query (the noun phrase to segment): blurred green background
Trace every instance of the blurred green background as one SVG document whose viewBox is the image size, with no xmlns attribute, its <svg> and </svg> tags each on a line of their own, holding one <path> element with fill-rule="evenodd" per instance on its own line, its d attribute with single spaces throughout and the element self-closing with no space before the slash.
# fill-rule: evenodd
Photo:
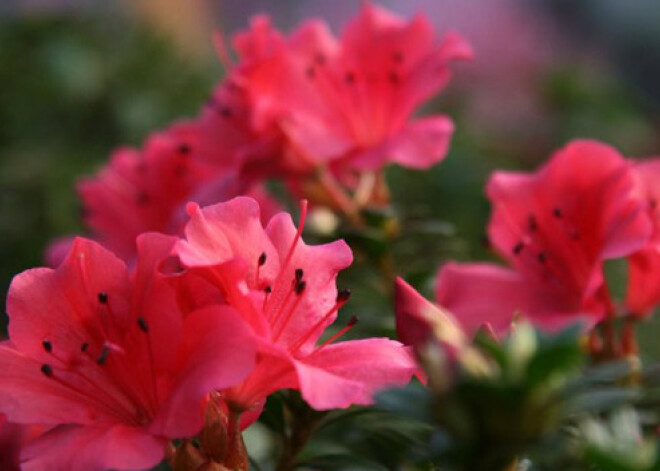
<svg viewBox="0 0 660 471">
<path fill-rule="evenodd" d="M 471 64 L 458 64 L 452 83 L 427 109 L 439 109 L 454 117 L 458 128 L 447 160 L 425 173 L 390 167 L 388 177 L 397 211 L 404 216 L 404 232 L 396 247 L 397 272 L 428 288 L 438 264 L 445 259 L 475 260 L 491 257 L 483 242 L 489 209 L 482 187 L 493 168 L 531 169 L 572 137 L 594 137 L 613 143 L 627 156 L 659 155 L 660 77 L 660 4 L 649 1 L 622 2 L 553 0 L 526 2 L 511 0 L 449 0 L 387 1 L 382 4 L 405 16 L 424 10 L 440 30 L 455 29 L 472 41 L 477 56 Z M 120 2 L 45 0 L 5 0 L 0 7 L 0 290 L 3 299 L 12 276 L 25 269 L 43 264 L 43 250 L 52 238 L 82 231 L 74 187 L 77 177 L 95 172 L 117 145 L 139 145 L 149 132 L 179 118 L 194 116 L 223 72 L 211 48 L 210 33 L 217 29 L 228 35 L 247 24 L 251 15 L 262 11 L 273 15 L 275 25 L 287 30 L 310 16 L 322 16 L 337 30 L 359 9 L 360 1 L 324 2 L 320 0 L 271 2 L 263 1 L 145 0 Z M 377 299 L 377 293 L 364 290 L 344 317 L 355 311 L 381 317 L 392 310 L 385 299 Z M 651 348 L 657 329 L 644 329 Z M 622 292 L 623 277 L 615 275 L 615 292 Z"/>
</svg>

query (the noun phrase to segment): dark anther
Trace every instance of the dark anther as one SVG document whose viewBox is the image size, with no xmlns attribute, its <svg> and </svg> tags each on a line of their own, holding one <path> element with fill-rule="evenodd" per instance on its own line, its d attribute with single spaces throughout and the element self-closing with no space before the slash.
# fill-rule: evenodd
<svg viewBox="0 0 660 471">
<path fill-rule="evenodd" d="M 52 348 L 53 349 L 51 341 L 47 339 L 44 339 L 42 343 L 44 350 L 49 353 L 52 352 Z"/>
<path fill-rule="evenodd" d="M 108 356 L 110 352 L 109 348 L 105 345 L 102 349 L 100 354 L 97 360 L 97 364 L 101 365 L 101 366 L 105 364 L 107 360 Z"/>
<path fill-rule="evenodd" d="M 340 289 L 337 294 L 336 301 L 338 303 L 344 303 L 348 301 L 351 295 L 351 293 L 350 289 L 344 288 L 345 289 Z"/>
<path fill-rule="evenodd" d="M 232 114 L 232 112 L 230 108 L 226 106 L 222 106 L 219 111 L 222 116 L 226 118 L 229 118 Z"/>
<path fill-rule="evenodd" d="M 355 325 L 359 322 L 359 317 L 357 316 L 352 316 L 349 320 L 347 324 L 347 327 L 351 327 Z"/>
<path fill-rule="evenodd" d="M 296 282 L 300 282 L 302 279 L 304 275 L 304 272 L 302 268 L 297 268 L 295 271 L 295 278 Z"/>
<path fill-rule="evenodd" d="M 267 294 L 272 292 L 272 287 L 269 285 L 264 288 L 264 292 L 267 293 Z"/>
<path fill-rule="evenodd" d="M 305 289 L 306 287 L 306 282 L 304 281 L 300 281 L 295 283 L 294 290 L 296 295 L 301 295 Z"/>
<path fill-rule="evenodd" d="M 87 342 L 83 342 L 81 346 L 81 352 L 85 352 L 88 350 L 89 344 Z"/>
<path fill-rule="evenodd" d="M 99 303 L 103 304 L 107 304 L 108 302 L 108 294 L 104 292 L 99 292 L 97 296 L 98 298 Z"/>
<path fill-rule="evenodd" d="M 182 155 L 186 155 L 190 154 L 191 150 L 191 147 L 187 143 L 183 143 L 179 145 L 178 149 L 178 153 Z"/>
<path fill-rule="evenodd" d="M 267 258 L 267 254 L 264 252 L 262 252 L 258 259 L 258 264 L 259 266 L 263 266 L 266 262 Z"/>
<path fill-rule="evenodd" d="M 141 330 L 145 333 L 149 332 L 148 331 L 148 327 L 147 323 L 145 319 L 141 317 L 138 317 L 137 322 L 140 329 Z"/>
<path fill-rule="evenodd" d="M 524 247 L 524 246 L 523 242 L 519 242 L 514 246 L 513 251 L 513 252 L 515 255 L 519 255 L 522 251 Z"/>
<path fill-rule="evenodd" d="M 553 216 L 557 218 L 561 218 L 562 217 L 562 213 L 560 209 L 560 208 L 555 207 L 553 210 Z"/>
<path fill-rule="evenodd" d="M 345 82 L 348 84 L 354 84 L 356 79 L 355 74 L 352 72 L 347 72 L 345 76 Z"/>
<path fill-rule="evenodd" d="M 536 219 L 534 215 L 529 215 L 528 220 L 528 226 L 529 230 L 533 232 L 537 230 L 538 229 L 538 225 Z"/>
<path fill-rule="evenodd" d="M 394 84 L 398 84 L 400 80 L 399 76 L 396 71 L 391 71 L 388 75 L 388 80 L 389 78 L 390 83 Z"/>
<path fill-rule="evenodd" d="M 306 76 L 310 79 L 314 79 L 315 77 L 316 72 L 314 68 L 314 67 L 309 66 L 306 70 Z"/>
<path fill-rule="evenodd" d="M 580 233 L 577 231 L 573 231 L 570 236 L 570 239 L 574 241 L 576 241 L 580 239 Z"/>
<path fill-rule="evenodd" d="M 546 262 L 547 258 L 545 253 L 543 252 L 542 252 L 537 255 L 537 260 L 542 264 Z"/>
<path fill-rule="evenodd" d="M 53 371 L 52 367 L 48 364 L 43 364 L 40 369 L 41 369 L 42 374 L 43 374 L 47 377 L 53 377 Z"/>
<path fill-rule="evenodd" d="M 404 56 L 402 52 L 400 51 L 396 51 L 392 53 L 392 58 L 395 63 L 399 64 L 403 62 Z"/>
</svg>

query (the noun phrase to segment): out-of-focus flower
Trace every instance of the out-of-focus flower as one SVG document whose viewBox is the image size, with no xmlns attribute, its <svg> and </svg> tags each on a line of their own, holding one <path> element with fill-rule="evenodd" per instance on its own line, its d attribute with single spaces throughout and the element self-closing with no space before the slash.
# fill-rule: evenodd
<svg viewBox="0 0 660 471">
<path fill-rule="evenodd" d="M 258 18 L 249 32 L 237 36 L 238 48 L 249 61 L 238 73 L 242 84 L 248 92 L 256 114 L 254 119 L 257 124 L 275 121 L 287 137 L 286 166 L 290 172 L 309 173 L 322 166 L 331 165 L 340 173 L 352 170 L 378 170 L 389 161 L 416 168 L 425 168 L 439 161 L 446 153 L 453 126 L 448 118 L 437 115 L 410 121 L 411 115 L 419 105 L 443 88 L 450 76 L 449 65 L 453 60 L 471 58 L 471 49 L 463 39 L 451 32 L 438 42 L 429 21 L 420 14 L 408 22 L 367 2 L 358 16 L 347 27 L 338 41 L 321 21 L 310 21 L 286 38 L 271 29 L 265 18 Z M 278 164 L 284 156 L 276 156 Z"/>
<path fill-rule="evenodd" d="M 203 423 L 203 397 L 213 389 L 229 387 L 241 381 L 254 367 L 255 343 L 250 330 L 234 310 L 227 306 L 213 306 L 183 315 L 177 306 L 174 291 L 156 268 L 172 249 L 175 238 L 149 233 L 138 239 L 138 260 L 135 270 L 129 273 L 124 262 L 94 242 L 76 238 L 67 257 L 57 269 L 39 268 L 29 270 L 15 277 L 8 294 L 9 340 L 0 346 L 0 409 L 12 422 L 24 424 L 44 424 L 50 431 L 28 444 L 21 454 L 22 469 L 90 470 L 150 468 L 162 460 L 169 439 L 193 436 Z"/>
<path fill-rule="evenodd" d="M 405 344 L 413 346 L 418 358 L 425 369 L 432 387 L 437 390 L 442 390 L 449 382 L 451 375 L 451 363 L 458 364 L 472 375 L 481 376 L 489 373 L 489 366 L 484 358 L 471 344 L 471 340 L 455 317 L 449 312 L 426 299 L 401 278 L 397 278 L 395 285 L 395 306 L 397 334 L 401 341 Z"/>
<path fill-rule="evenodd" d="M 258 202 L 250 198 L 240 197 L 228 202 L 202 208 L 193 204 L 189 205 L 190 220 L 185 230 L 185 239 L 178 243 L 175 250 L 185 271 L 179 278 L 181 284 L 190 276 L 205 280 L 205 296 L 195 296 L 206 304 L 225 303 L 237 310 L 252 327 L 259 340 L 258 362 L 254 371 L 241 385 L 224 391 L 222 396 L 235 408 L 252 409 L 251 421 L 255 419 L 266 396 L 282 388 L 299 389 L 304 399 L 315 409 L 343 408 L 353 404 L 370 404 L 375 390 L 408 382 L 416 367 L 409 350 L 398 342 L 383 337 L 334 343 L 356 323 L 355 319 L 335 335 L 319 344 L 322 334 L 336 319 L 338 310 L 349 299 L 349 293 L 336 288 L 337 273 L 352 262 L 351 250 L 343 241 L 315 246 L 306 245 L 301 237 L 306 211 L 305 203 L 299 227 L 295 227 L 289 214 L 281 213 L 273 217 L 264 229 L 261 221 Z M 192 289 L 199 290 L 202 285 L 197 281 Z"/>
<path fill-rule="evenodd" d="M 134 262 L 136 255 L 136 238 L 143 233 L 153 231 L 169 234 L 180 234 L 185 220 L 184 204 L 192 200 L 204 205 L 226 200 L 240 194 L 247 194 L 261 200 L 267 215 L 272 215 L 279 207 L 271 197 L 258 185 L 251 185 L 239 178 L 231 162 L 207 157 L 208 152 L 221 153 L 226 149 L 219 141 L 213 149 L 205 148 L 198 138 L 199 122 L 178 123 L 164 131 L 155 133 L 148 138 L 143 149 L 122 148 L 114 152 L 109 163 L 103 167 L 96 176 L 83 179 L 78 184 L 84 222 L 96 240 L 128 262 Z M 71 244 L 71 239 L 62 238 L 56 241 L 48 248 L 46 258 L 51 266 L 57 266 L 62 260 Z"/>
<path fill-rule="evenodd" d="M 513 269 L 487 264 L 449 264 L 441 269 L 437 284 L 438 303 L 453 312 L 469 331 L 489 322 L 498 333 L 506 330 L 516 314 L 524 315 L 532 322 L 545 328 L 554 329 L 579 320 L 592 324 L 601 320 L 606 314 L 615 315 L 603 276 L 603 260 L 631 255 L 645 245 L 651 234 L 652 226 L 642 201 L 634 193 L 634 180 L 629 163 L 612 147 L 593 141 L 574 141 L 556 153 L 544 167 L 532 174 L 496 172 L 488 183 L 487 193 L 494 206 L 489 228 L 489 237 L 493 246 L 511 265 Z"/>
<path fill-rule="evenodd" d="M 629 277 L 626 304 L 630 313 L 636 316 L 648 315 L 660 302 L 660 206 L 660 159 L 652 158 L 635 162 L 633 169 L 636 182 L 636 192 L 646 205 L 648 214 L 653 224 L 653 234 L 647 245 L 641 250 L 629 256 Z"/>
</svg>

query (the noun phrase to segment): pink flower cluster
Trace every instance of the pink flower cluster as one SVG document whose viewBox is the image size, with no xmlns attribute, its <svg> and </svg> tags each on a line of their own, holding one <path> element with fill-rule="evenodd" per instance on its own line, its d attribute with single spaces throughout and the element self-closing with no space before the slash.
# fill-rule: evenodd
<svg viewBox="0 0 660 471">
<path fill-rule="evenodd" d="M 0 345 L 0 410 L 15 424 L 39 424 L 46 431 L 23 448 L 21 460 L 23 470 L 60 469 L 66 470 L 146 469 L 162 461 L 170 439 L 191 437 L 201 431 L 206 396 L 214 391 L 230 410 L 244 413 L 242 427 L 257 419 L 267 395 L 283 388 L 297 389 L 311 406 L 318 409 L 344 408 L 352 404 L 369 404 L 376 389 L 407 383 L 417 367 L 407 348 L 393 340 L 376 338 L 335 343 L 347 329 L 320 343 L 321 334 L 336 320 L 338 310 L 348 299 L 348 292 L 336 290 L 336 274 L 352 262 L 352 253 L 343 241 L 317 246 L 307 246 L 287 213 L 278 213 L 263 227 L 258 202 L 246 196 L 203 208 L 191 202 L 184 238 L 145 232 L 137 238 L 137 258 L 134 269 L 95 242 L 77 238 L 59 268 L 35 268 L 15 277 L 8 295 L 9 340 Z"/>
<path fill-rule="evenodd" d="M 51 268 L 35 268 L 15 276 L 8 293 L 9 339 L 0 344 L 0 450 L 3 469 L 89 471 L 146 469 L 177 453 L 172 441 L 197 436 L 212 415 L 227 427 L 228 443 L 259 417 L 269 394 L 292 388 L 314 409 L 325 410 L 371 404 L 376 390 L 407 384 L 419 368 L 411 348 L 388 337 L 338 341 L 357 323 L 353 318 L 333 336 L 325 336 L 351 292 L 337 289 L 337 274 L 353 262 L 352 251 L 343 240 L 308 246 L 302 237 L 308 206 L 303 199 L 298 226 L 265 189 L 266 179 L 280 178 L 293 195 L 327 207 L 355 223 L 364 205 L 382 203 L 382 168 L 390 162 L 424 170 L 445 157 L 454 126 L 446 115 L 412 116 L 419 107 L 448 84 L 451 61 L 471 58 L 471 49 L 456 33 L 437 38 L 427 19 L 420 15 L 407 22 L 367 2 L 338 38 L 320 21 L 309 21 L 287 36 L 276 30 L 265 16 L 255 17 L 248 30 L 235 35 L 232 44 L 239 61 L 232 65 L 227 44 L 218 36 L 215 45 L 229 72 L 198 116 L 150 136 L 141 149 L 118 149 L 98 174 L 78 184 L 84 220 L 93 237 L 60 240 L 48 250 Z M 494 210 L 488 228 L 490 244 L 507 264 L 449 262 L 440 268 L 434 305 L 399 278 L 396 283 L 397 328 L 404 343 L 420 350 L 430 337 L 457 357 L 472 350 L 469 337 L 482 326 L 497 336 L 506 333 L 517 318 L 524 317 L 544 329 L 554 330 L 580 320 L 590 327 L 612 321 L 622 310 L 631 319 L 642 317 L 660 303 L 660 160 L 631 161 L 606 144 L 586 140 L 570 142 L 535 173 L 496 172 L 486 186 Z M 630 283 L 623 309 L 611 298 L 604 273 L 604 262 L 627 257 Z M 240 449 L 213 450 L 223 469 L 247 467 Z M 611 351 L 613 336 L 601 339 Z"/>
<path fill-rule="evenodd" d="M 531 174 L 499 171 L 492 175 L 485 190 L 494 208 L 488 227 L 489 240 L 497 254 L 505 260 L 508 266 L 490 263 L 446 263 L 440 269 L 436 284 L 436 299 L 438 304 L 453 313 L 463 329 L 471 333 L 484 326 L 499 335 L 506 333 L 517 318 L 525 318 L 541 328 L 555 330 L 580 321 L 588 327 L 624 314 L 632 321 L 649 314 L 660 302 L 660 258 L 658 204 L 659 163 L 657 159 L 636 161 L 623 158 L 616 149 L 596 141 L 576 140 L 557 151 L 543 167 Z M 620 306 L 612 299 L 604 274 L 604 261 L 626 257 L 628 262 L 629 282 L 625 302 Z M 424 309 L 418 302 L 413 308 L 400 301 L 397 314 L 404 319 L 418 319 Z M 400 331 L 401 338 L 410 337 L 410 322 L 406 321 Z M 409 290 L 399 287 L 400 299 L 412 298 Z M 429 333 L 431 327 L 425 324 L 423 332 Z"/>
<path fill-rule="evenodd" d="M 210 408 L 239 419 L 243 429 L 259 417 L 267 396 L 281 389 L 297 389 L 312 408 L 325 410 L 372 403 L 376 390 L 409 382 L 418 367 L 408 347 L 387 338 L 338 341 L 357 322 L 353 319 L 333 336 L 320 340 L 351 294 L 336 287 L 337 273 L 352 263 L 352 252 L 343 241 L 309 246 L 301 238 L 308 205 L 304 200 L 298 228 L 264 188 L 265 178 L 281 178 L 296 197 L 308 196 L 313 203 L 343 206 L 365 174 L 376 175 L 389 161 L 416 168 L 426 168 L 445 157 L 453 127 L 449 118 L 439 115 L 411 119 L 413 112 L 448 83 L 450 61 L 470 57 L 470 47 L 454 33 L 438 39 L 423 15 L 407 21 L 368 3 L 338 38 L 320 21 L 309 21 L 287 37 L 273 28 L 266 17 L 255 17 L 249 30 L 236 34 L 232 44 L 239 58 L 198 116 L 150 135 L 141 149 L 119 148 L 96 176 L 80 181 L 77 188 L 82 204 L 82 216 L 94 239 L 74 238 L 57 241 L 47 252 L 50 268 L 34 268 L 15 277 L 8 293 L 9 339 L 0 344 L 0 404 L 2 443 L 12 464 L 26 470 L 63 470 L 146 469 L 174 453 L 170 441 L 198 435 Z M 216 40 L 221 59 L 229 56 L 221 39 Z M 226 455 L 227 466 L 240 464 L 241 457 Z"/>
<path fill-rule="evenodd" d="M 321 20 L 310 20 L 287 36 L 276 30 L 265 16 L 254 17 L 248 30 L 237 33 L 232 40 L 239 61 L 234 65 L 219 35 L 216 42 L 219 54 L 229 70 L 197 117 L 149 136 L 142 149 L 119 148 L 96 176 L 82 180 L 78 186 L 84 222 L 94 238 L 129 262 L 135 258 L 135 237 L 148 230 L 180 235 L 185 204 L 191 200 L 203 205 L 227 200 L 237 195 L 248 195 L 260 200 L 265 223 L 278 209 L 278 204 L 263 188 L 264 179 L 282 178 L 294 194 L 328 206 L 351 207 L 342 187 L 353 191 L 364 173 L 375 174 L 391 161 L 411 168 L 426 168 L 445 158 L 453 128 L 451 120 L 442 114 L 410 119 L 415 110 L 448 84 L 451 61 L 471 58 L 470 46 L 455 33 L 437 39 L 429 21 L 420 14 L 408 22 L 366 2 L 358 16 L 348 24 L 340 37 L 335 37 Z M 59 264 L 72 240 L 64 238 L 51 246 L 46 257 L 52 267 Z"/>
</svg>

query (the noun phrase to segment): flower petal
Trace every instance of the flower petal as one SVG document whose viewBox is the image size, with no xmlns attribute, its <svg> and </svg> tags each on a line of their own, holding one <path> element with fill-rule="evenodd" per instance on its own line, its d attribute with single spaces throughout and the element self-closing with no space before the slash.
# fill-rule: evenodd
<svg viewBox="0 0 660 471">
<path fill-rule="evenodd" d="M 422 296 L 411 286 L 402 279 L 397 277 L 395 284 L 395 302 L 397 333 L 402 342 L 417 348 L 432 338 L 439 340 L 457 348 L 461 348 L 467 340 L 465 335 L 455 318 L 447 311 L 431 303 Z"/>
<path fill-rule="evenodd" d="M 167 441 L 147 434 L 141 429 L 119 425 L 111 427 L 87 427 L 71 425 L 65 425 L 57 428 L 28 444 L 21 455 L 21 470 L 26 471 L 92 471 L 149 469 L 158 464 L 164 457 Z"/>
<path fill-rule="evenodd" d="M 182 327 L 182 344 L 179 351 L 179 373 L 169 397 L 162 405 L 158 415 L 150 426 L 150 431 L 155 434 L 171 437 L 188 437 L 198 432 L 203 420 L 202 399 L 208 392 L 235 386 L 247 376 L 254 368 L 256 347 L 255 340 L 251 330 L 235 311 L 227 306 L 210 306 L 190 314 L 185 320 Z"/>
<path fill-rule="evenodd" d="M 417 367 L 414 357 L 409 349 L 398 342 L 382 338 L 368 339 L 342 342 L 325 346 L 305 358 L 295 362 L 295 366 L 298 373 L 299 387 L 303 397 L 314 409 L 323 410 L 347 407 L 354 404 L 363 405 L 373 404 L 373 396 L 377 391 L 390 387 L 402 386 L 409 382 Z"/>
</svg>

